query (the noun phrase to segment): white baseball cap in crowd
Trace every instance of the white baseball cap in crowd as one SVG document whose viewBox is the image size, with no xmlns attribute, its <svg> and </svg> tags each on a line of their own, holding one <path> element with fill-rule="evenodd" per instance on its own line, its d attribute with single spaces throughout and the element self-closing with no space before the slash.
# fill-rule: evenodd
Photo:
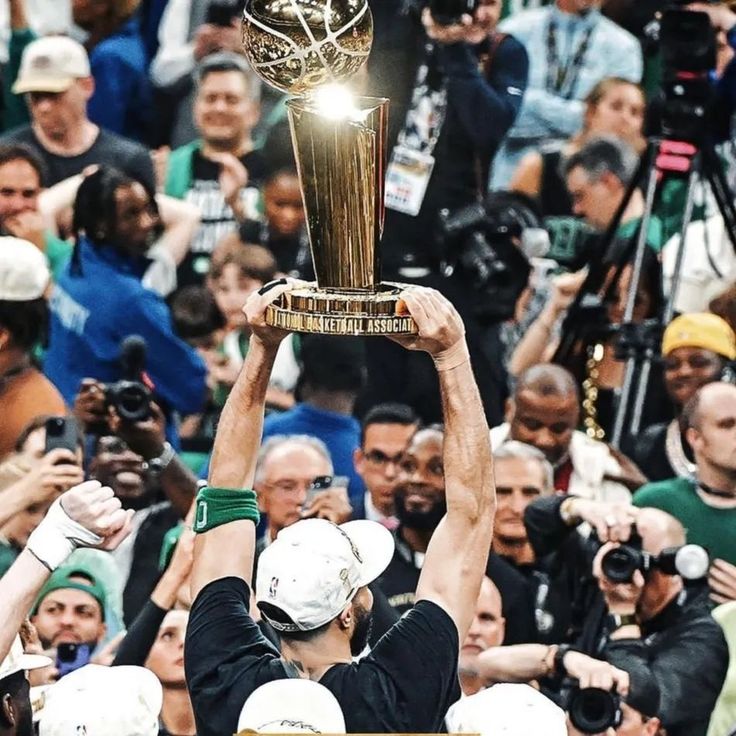
<svg viewBox="0 0 736 736">
<path fill-rule="evenodd" d="M 270 682 L 259 687 L 248 697 L 240 713 L 237 728 L 238 732 L 247 731 L 259 733 L 314 733 L 337 734 L 346 732 L 344 716 L 341 708 L 336 698 L 328 689 L 316 682 L 304 679 L 284 679 Z"/>
<path fill-rule="evenodd" d="M 351 521 L 339 526 L 322 519 L 310 519 L 300 521 L 282 530 L 274 541 L 260 555 L 257 575 L 256 600 L 265 618 L 278 631 L 309 631 L 324 625 L 338 616 L 360 588 L 375 580 L 385 569 L 393 556 L 395 544 L 391 533 L 379 523 L 365 520 Z M 273 606 L 288 617 L 289 621 L 274 620 L 268 612 L 268 606 Z M 261 604 L 268 604 L 265 611 Z"/>
<path fill-rule="evenodd" d="M 44 254 L 34 245 L 28 241 L 10 236 L 2 236 L 0 240 L 0 300 L 18 302 L 35 300 L 43 296 L 50 280 L 50 273 Z"/>
<path fill-rule="evenodd" d="M 154 674 L 145 668 L 137 666 L 123 666 L 109 667 L 97 665 L 87 665 L 63 677 L 47 690 L 39 721 L 39 736 L 76 736 L 83 733 L 92 736 L 157 736 L 159 732 L 159 717 L 163 700 L 162 686 Z"/>
<path fill-rule="evenodd" d="M 76 79 L 92 76 L 87 51 L 81 44 L 68 37 L 62 36 L 46 36 L 32 42 L 24 49 L 18 76 L 12 88 L 13 93 L 20 94 L 31 92 L 59 93 L 68 90 Z"/>
<path fill-rule="evenodd" d="M 499 684 L 456 702 L 447 714 L 446 724 L 450 733 L 476 733 L 482 736 L 529 736 L 533 734 L 544 734 L 544 736 L 567 736 L 566 717 L 564 711 L 534 688 L 524 684 Z"/>
<path fill-rule="evenodd" d="M 48 657 L 41 655 L 28 654 L 24 653 L 23 646 L 20 637 L 16 636 L 11 647 L 10 651 L 0 663 L 0 680 L 22 671 L 27 671 L 42 668 L 52 665 L 53 661 Z"/>
</svg>

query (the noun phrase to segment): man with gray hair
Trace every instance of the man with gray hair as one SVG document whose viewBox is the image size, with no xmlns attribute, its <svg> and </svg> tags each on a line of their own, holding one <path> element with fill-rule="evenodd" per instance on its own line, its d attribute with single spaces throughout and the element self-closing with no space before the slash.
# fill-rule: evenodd
<svg viewBox="0 0 736 736">
<path fill-rule="evenodd" d="M 602 232 L 607 229 L 623 199 L 628 185 L 637 167 L 638 159 L 636 152 L 625 142 L 614 137 L 594 137 L 578 151 L 568 158 L 564 166 L 565 181 L 572 200 L 574 214 L 584 218 L 588 223 Z M 621 225 L 640 218 L 644 211 L 644 198 L 638 188 L 633 194 L 622 216 Z"/>
<path fill-rule="evenodd" d="M 327 447 L 321 440 L 309 435 L 276 435 L 267 439 L 260 449 L 255 473 L 254 488 L 257 494 L 260 510 L 267 515 L 267 526 L 264 534 L 257 542 L 256 551 L 257 555 L 273 541 L 281 530 L 304 518 L 323 518 L 337 524 L 349 521 L 352 511 L 345 487 L 333 487 L 333 464 Z"/>
<path fill-rule="evenodd" d="M 542 451 L 531 445 L 511 439 L 494 449 L 494 472 L 497 488 L 497 502 L 492 549 L 521 573 L 528 580 L 534 612 L 534 623 L 537 641 L 552 642 L 559 640 L 564 634 L 569 616 L 566 611 L 565 592 L 553 579 L 544 560 L 538 559 L 529 541 L 524 521 L 524 514 L 527 507 L 535 498 L 551 496 L 554 492 L 553 468 Z"/>
<path fill-rule="evenodd" d="M 189 252 L 179 270 L 179 286 L 201 283 L 209 269 L 209 260 L 216 245 L 223 236 L 236 230 L 240 221 L 257 218 L 258 189 L 265 176 L 265 162 L 260 152 L 254 150 L 252 132 L 260 116 L 260 82 L 244 58 L 238 54 L 222 52 L 207 56 L 196 70 L 196 93 L 193 105 L 193 115 L 199 138 L 172 151 L 167 161 L 159 160 L 160 168 L 165 168 L 165 194 L 194 203 L 202 213 L 201 226 L 194 238 Z"/>
<path fill-rule="evenodd" d="M 529 503 L 537 497 L 551 495 L 554 491 L 552 466 L 541 451 L 530 445 L 513 440 L 503 444 L 494 451 L 495 475 L 497 486 L 497 509 L 494 525 L 493 549 L 519 568 L 534 562 L 534 555 L 528 540 L 524 523 L 524 512 Z"/>
</svg>

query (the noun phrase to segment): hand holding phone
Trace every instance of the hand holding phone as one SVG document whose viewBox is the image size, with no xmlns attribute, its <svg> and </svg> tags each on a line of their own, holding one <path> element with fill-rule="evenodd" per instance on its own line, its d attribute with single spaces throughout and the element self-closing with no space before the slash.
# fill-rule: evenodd
<svg viewBox="0 0 736 736">
<path fill-rule="evenodd" d="M 321 518 L 326 519 L 336 524 L 340 524 L 349 520 L 352 515 L 352 507 L 349 501 L 347 490 L 349 479 L 345 476 L 318 476 L 313 482 L 307 492 L 307 496 L 302 513 L 302 518 Z"/>
<path fill-rule="evenodd" d="M 57 647 L 56 665 L 60 678 L 86 665 L 90 662 L 91 654 L 91 646 L 88 644 L 64 643 L 60 643 Z"/>
<path fill-rule="evenodd" d="M 78 426 L 76 420 L 72 417 L 55 416 L 48 419 L 45 424 L 46 437 L 44 455 L 56 449 L 64 449 L 76 454 L 79 443 L 79 435 Z"/>
</svg>

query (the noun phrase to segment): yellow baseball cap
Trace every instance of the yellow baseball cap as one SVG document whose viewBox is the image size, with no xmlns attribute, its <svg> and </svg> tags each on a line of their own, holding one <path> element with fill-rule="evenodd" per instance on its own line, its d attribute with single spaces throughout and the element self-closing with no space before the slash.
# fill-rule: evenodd
<svg viewBox="0 0 736 736">
<path fill-rule="evenodd" d="M 662 343 L 662 353 L 664 357 L 679 347 L 695 347 L 710 350 L 730 360 L 736 359 L 736 336 L 727 322 L 717 315 L 709 313 L 691 313 L 682 315 L 674 319 L 667 327 L 664 333 Z"/>
</svg>

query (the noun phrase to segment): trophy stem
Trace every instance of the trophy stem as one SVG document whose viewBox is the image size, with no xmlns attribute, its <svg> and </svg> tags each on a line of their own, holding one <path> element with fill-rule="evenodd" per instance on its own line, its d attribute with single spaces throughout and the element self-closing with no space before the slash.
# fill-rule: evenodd
<svg viewBox="0 0 736 736">
<path fill-rule="evenodd" d="M 376 293 L 380 278 L 380 256 L 379 245 L 383 222 L 383 182 L 388 100 L 379 98 L 356 98 L 354 109 L 346 116 L 336 117 L 333 111 L 324 111 L 310 98 L 294 98 L 287 101 L 292 138 L 304 203 L 311 251 L 317 282 L 320 288 Z"/>
</svg>

